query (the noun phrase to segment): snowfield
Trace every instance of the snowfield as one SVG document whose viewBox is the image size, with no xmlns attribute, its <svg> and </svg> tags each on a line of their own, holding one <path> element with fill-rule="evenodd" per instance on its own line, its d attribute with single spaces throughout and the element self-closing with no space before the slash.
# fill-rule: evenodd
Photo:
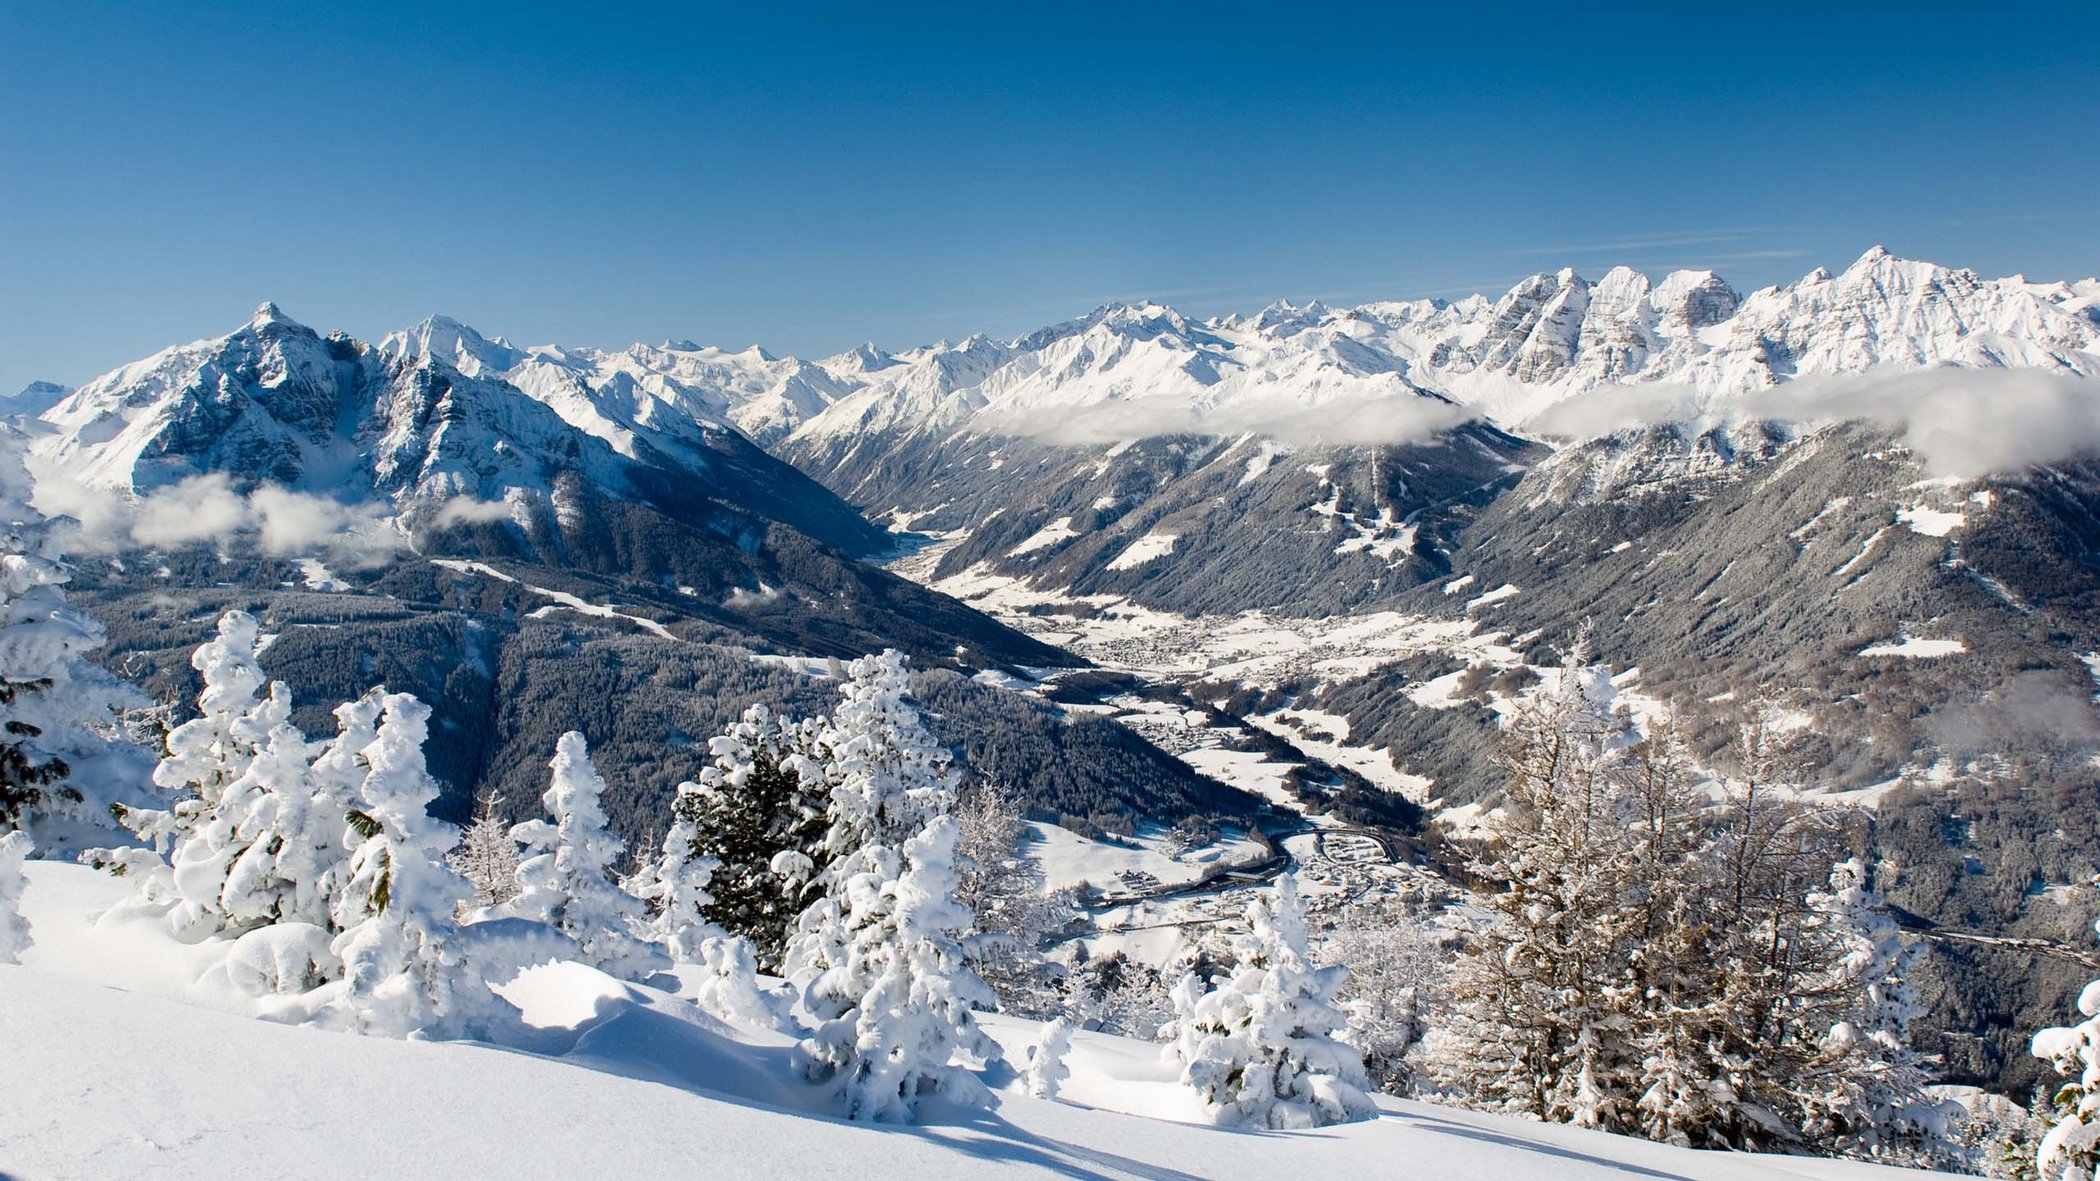
<svg viewBox="0 0 2100 1181">
<path fill-rule="evenodd" d="M 659 989 L 625 984 L 578 964 L 534 968 L 504 990 L 530 1024 L 515 1045 L 384 1040 L 272 1023 L 243 1015 L 248 1002 L 202 972 L 209 948 L 180 945 L 148 923 L 100 914 L 127 894 L 126 884 L 71 864 L 31 863 L 24 906 L 38 940 L 20 967 L 0 965 L 0 1045 L 6 1046 L 7 1085 L 0 1088 L 0 1174 L 25 1178 L 233 1178 L 666 1176 L 911 1178 L 1066 1177 L 1164 1181 L 1291 1176 L 1463 1178 L 1632 1178 L 1727 1181 L 1922 1177 L 1927 1175 L 1842 1161 L 1705 1152 L 1381 1097 L 1376 1120 L 1307 1132 L 1263 1133 L 1200 1127 L 1195 1103 L 1153 1045 L 1084 1031 L 1074 1036 L 1062 1102 L 1027 1097 L 1015 1068 L 993 1063 L 982 1074 L 999 1095 L 991 1112 L 932 1107 L 918 1127 L 853 1125 L 824 1113 L 820 1091 L 796 1081 L 782 1034 L 729 1026 L 700 1013 L 668 975 Z M 993 1015 L 985 1023 L 1011 1062 L 1024 1058 L 1038 1026 Z"/>
</svg>

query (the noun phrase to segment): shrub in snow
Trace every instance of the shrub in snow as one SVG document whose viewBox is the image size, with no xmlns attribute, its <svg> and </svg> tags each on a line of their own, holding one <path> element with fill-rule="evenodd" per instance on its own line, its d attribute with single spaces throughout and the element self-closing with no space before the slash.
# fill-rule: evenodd
<svg viewBox="0 0 2100 1181">
<path fill-rule="evenodd" d="M 30 922 L 19 912 L 24 883 L 23 863 L 33 848 L 32 839 L 20 830 L 0 835 L 0 964 L 18 963 L 22 954 L 32 945 Z"/>
<path fill-rule="evenodd" d="M 816 1028 L 798 1047 L 808 1076 L 837 1084 L 849 1119 L 910 1120 L 922 1095 L 938 1093 L 958 1101 L 983 1103 L 989 1096 L 972 1074 L 950 1060 L 958 1051 L 993 1060 L 999 1049 L 979 1028 L 971 1010 L 994 1003 L 988 988 L 968 969 L 960 939 L 970 925 L 970 913 L 955 900 L 958 881 L 954 852 L 958 831 L 954 820 L 941 816 L 904 844 L 902 853 L 880 844 L 865 846 L 837 865 L 833 889 L 804 915 L 788 959 Z"/>
<path fill-rule="evenodd" d="M 1258 896 L 1247 912 L 1250 931 L 1233 942 L 1238 962 L 1219 986 L 1206 992 L 1199 977 L 1191 972 L 1174 990 L 1176 1015 L 1167 1057 L 1182 1066 L 1182 1081 L 1201 1096 L 1218 1124 L 1282 1129 L 1303 1128 L 1372 1117 L 1376 1109 L 1364 1092 L 1367 1083 L 1361 1052 L 1332 1035 L 1346 1025 L 1346 1017 L 1331 1001 L 1348 974 L 1344 967 L 1315 968 L 1307 959 L 1303 906 L 1293 874 L 1278 878 L 1272 895 Z"/>
<path fill-rule="evenodd" d="M 756 958 L 750 942 L 739 937 L 718 935 L 702 940 L 692 961 L 702 966 L 702 975 L 694 990 L 694 1000 L 710 1013 L 725 1020 L 763 1028 L 783 1029 L 789 1024 L 782 1005 L 762 990 L 759 984 Z"/>
<path fill-rule="evenodd" d="M 118 735 L 118 711 L 138 696 L 86 658 L 105 641 L 102 627 L 66 600 L 63 588 L 71 576 L 62 551 L 71 522 L 48 520 L 30 504 L 33 485 L 22 461 L 26 438 L 16 428 L 0 426 L 0 831 L 21 827 L 38 831 L 47 851 L 63 842 L 63 834 L 47 829 L 60 820 L 79 827 L 108 826 L 112 809 L 135 801 L 146 754 Z"/>
<path fill-rule="evenodd" d="M 341 962 L 331 946 L 332 934 L 327 928 L 307 922 L 288 921 L 261 927 L 243 934 L 234 943 L 216 969 L 231 987 L 250 997 L 284 996 L 308 993 L 341 976 Z"/>
<path fill-rule="evenodd" d="M 493 996 L 469 959 L 454 917 L 459 905 L 471 896 L 471 886 L 442 860 L 457 840 L 457 828 L 427 814 L 439 791 L 426 767 L 422 750 L 431 709 L 410 694 L 389 694 L 380 699 L 382 710 L 374 736 L 361 752 L 367 771 L 360 782 L 351 824 L 360 839 L 350 859 L 350 876 L 335 904 L 333 918 L 340 933 L 330 945 L 344 972 L 329 1001 L 328 1017 L 351 1030 L 385 1036 L 453 1037 L 490 1011 Z"/>
<path fill-rule="evenodd" d="M 2071 1078 L 2054 1095 L 2055 1118 L 2038 1147 L 2035 1163 L 2042 1181 L 2091 1181 L 2100 1176 L 2100 979 L 2086 985 L 2077 999 L 2078 1012 L 2087 1019 L 2073 1026 L 2045 1028 L 2033 1036 L 2031 1054 L 2050 1063 L 2059 1074 Z"/>
<path fill-rule="evenodd" d="M 765 705 L 753 705 L 727 732 L 710 740 L 711 762 L 692 783 L 682 784 L 673 805 L 674 829 L 685 835 L 667 839 L 660 873 L 671 874 L 673 853 L 692 863 L 708 861 L 706 916 L 722 929 L 750 941 L 761 965 L 777 968 L 809 885 L 825 859 L 830 783 L 824 771 L 823 733 L 830 724 L 826 719 L 777 719 Z"/>
<path fill-rule="evenodd" d="M 702 790 L 695 782 L 680 783 L 673 807 L 673 820 L 665 835 L 657 860 L 646 864 L 627 880 L 624 888 L 647 905 L 650 913 L 645 929 L 652 940 L 664 947 L 675 963 L 694 963 L 702 961 L 703 946 L 723 935 L 722 929 L 709 920 L 707 913 L 715 900 L 709 888 L 720 863 L 701 851 L 702 837 L 690 800 Z M 748 940 L 744 940 L 746 954 L 753 953 Z"/>
<path fill-rule="evenodd" d="M 497 906 L 515 897 L 518 889 L 516 876 L 521 860 L 519 846 L 510 833 L 511 826 L 500 814 L 501 797 L 491 794 L 484 802 L 472 823 L 465 829 L 461 844 L 448 855 L 448 863 L 471 883 L 474 891 L 473 906 L 480 909 Z"/>
<path fill-rule="evenodd" d="M 1376 898 L 1344 907 L 1334 919 L 1332 935 L 1315 949 L 1315 958 L 1321 963 L 1347 965 L 1348 977 L 1335 999 L 1348 1017 L 1347 1040 L 1363 1053 L 1368 1076 L 1379 1089 L 1397 1094 L 1408 1093 L 1414 1078 L 1408 1056 L 1421 1040 L 1444 1001 L 1443 992 L 1448 955 L 1435 931 L 1417 914 L 1389 899 Z"/>
<path fill-rule="evenodd" d="M 615 975 L 635 978 L 667 967 L 665 957 L 637 933 L 644 927 L 644 903 L 615 884 L 612 874 L 624 846 L 610 831 L 602 805 L 605 782 L 591 763 L 583 734 L 571 730 L 560 737 L 550 768 L 552 781 L 541 800 L 554 821 L 531 820 L 512 828 L 512 835 L 528 853 L 516 872 L 519 892 L 505 907 L 505 913 L 552 925 L 577 943 L 582 959 Z"/>
<path fill-rule="evenodd" d="M 1061 1015 L 1044 1024 L 1035 1046 L 1030 1047 L 1027 1074 L 1027 1084 L 1030 1094 L 1047 1099 L 1057 1098 L 1063 1082 L 1069 1078 L 1070 1070 L 1065 1060 L 1069 1052 L 1073 1025 L 1068 1017 Z"/>
</svg>

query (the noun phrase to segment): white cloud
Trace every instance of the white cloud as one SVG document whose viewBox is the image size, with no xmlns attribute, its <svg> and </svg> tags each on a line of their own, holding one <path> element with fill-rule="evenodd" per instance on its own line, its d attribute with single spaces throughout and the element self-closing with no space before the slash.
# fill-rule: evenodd
<svg viewBox="0 0 2100 1181">
<path fill-rule="evenodd" d="M 489 523 L 511 519 L 512 511 L 509 505 L 502 501 L 482 501 L 465 495 L 448 500 L 432 519 L 431 524 L 438 529 L 449 528 L 460 524 Z"/>
<path fill-rule="evenodd" d="M 1287 396 L 1242 399 L 1218 408 L 1199 408 L 1177 398 L 1139 398 L 1104 402 L 1083 408 L 1061 407 L 988 417 L 979 421 L 990 430 L 1059 445 L 1092 445 L 1179 434 L 1230 436 L 1252 433 L 1295 444 L 1370 445 L 1424 442 L 1480 416 L 1475 410 L 1414 394 L 1337 399 L 1312 405 Z"/>
<path fill-rule="evenodd" d="M 134 548 L 175 548 L 208 542 L 220 546 L 244 538 L 272 556 L 324 556 L 343 566 L 354 567 L 378 562 L 407 544 L 406 538 L 390 524 L 388 506 L 379 502 L 348 503 L 265 484 L 244 497 L 224 474 L 212 473 L 190 477 L 137 498 L 83 484 L 48 471 L 37 482 L 36 503 L 45 513 L 69 515 L 83 523 L 73 547 L 84 552 L 116 552 Z"/>
</svg>

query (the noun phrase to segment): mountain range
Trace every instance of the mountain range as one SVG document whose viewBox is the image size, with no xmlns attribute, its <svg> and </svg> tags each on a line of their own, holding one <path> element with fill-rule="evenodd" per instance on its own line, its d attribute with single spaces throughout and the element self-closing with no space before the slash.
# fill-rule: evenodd
<svg viewBox="0 0 2100 1181">
<path fill-rule="evenodd" d="M 81 565 L 82 598 L 111 627 L 113 660 L 171 699 L 186 685 L 185 653 L 223 606 L 259 607 L 282 635 L 269 654 L 298 683 L 348 695 L 378 675 L 439 703 L 438 767 L 456 816 L 478 795 L 529 799 L 552 734 L 580 721 L 617 764 L 652 768 L 611 801 L 630 840 L 650 832 L 695 743 L 751 699 L 821 702 L 822 660 L 893 644 L 914 654 L 945 738 L 1012 778 L 1040 777 L 1039 810 L 1080 828 L 1260 809 L 1106 718 L 1069 670 L 1261 728 L 1299 762 L 1379 760 L 1416 809 L 1458 825 L 1495 801 L 1489 752 L 1506 705 L 1583 632 L 1636 700 L 1669 705 L 1709 758 L 1752 700 L 1783 718 L 1825 790 L 1864 809 L 1859 845 L 1879 858 L 1882 890 L 1926 928 L 2077 941 L 2093 905 L 2071 889 L 2100 867 L 2093 668 L 2100 666 L 2100 427 L 2085 383 L 2100 375 L 2100 280 L 2041 284 L 1900 259 L 1877 247 L 1846 269 L 1743 295 L 1709 272 L 1539 273 L 1496 298 L 1297 306 L 1198 320 L 1160 304 L 1116 305 L 1003 342 L 981 336 L 894 353 L 869 345 L 814 362 L 675 342 L 617 350 L 513 345 L 439 316 L 371 343 L 306 329 L 267 304 L 230 335 L 166 350 L 71 390 L 41 383 L 18 398 L 39 468 L 91 516 L 114 489 L 133 506 Z M 1949 942 L 1934 959 L 1933 1025 L 1954 1076 L 2016 1087 L 2031 1074 L 2017 1041 L 2083 977 L 2056 959 L 2007 968 L 2003 950 Z M 1250 649 L 1167 667 L 1113 631 L 1150 620 L 1190 638 L 1244 633 L 1326 654 L 1316 661 Z M 286 509 L 359 527 L 302 550 Z M 196 529 L 228 497 L 247 515 L 239 538 Z M 1381 627 L 1413 638 L 1381 649 L 1357 638 Z"/>
</svg>

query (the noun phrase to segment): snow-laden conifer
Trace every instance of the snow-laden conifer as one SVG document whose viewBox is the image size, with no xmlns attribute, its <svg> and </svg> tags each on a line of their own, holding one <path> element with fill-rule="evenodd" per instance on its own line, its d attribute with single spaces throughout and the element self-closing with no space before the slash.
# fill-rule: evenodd
<svg viewBox="0 0 2100 1181">
<path fill-rule="evenodd" d="M 762 967 L 778 967 L 787 937 L 808 897 L 804 894 L 824 861 L 830 788 L 824 769 L 822 738 L 828 719 L 782 719 L 761 704 L 748 709 L 740 720 L 709 742 L 710 761 L 690 783 L 681 785 L 673 805 L 673 835 L 667 837 L 658 877 L 675 876 L 674 856 L 695 865 L 707 861 L 705 916 L 722 930 L 749 940 Z"/>
<path fill-rule="evenodd" d="M 1224 1125 L 1290 1129 L 1368 1118 L 1376 1110 L 1364 1092 L 1367 1082 L 1361 1052 L 1335 1036 L 1348 1019 L 1332 1002 L 1348 971 L 1342 966 L 1315 968 L 1307 957 L 1304 909 L 1293 874 L 1279 877 L 1271 894 L 1258 895 L 1247 911 L 1250 931 L 1234 940 L 1235 966 L 1223 981 L 1208 991 L 1193 972 L 1174 989 L 1176 1016 L 1167 1057 L 1182 1067 L 1182 1081 L 1201 1096 L 1215 1122 Z"/>
<path fill-rule="evenodd" d="M 832 863 L 826 874 L 840 874 L 839 866 L 859 849 L 873 844 L 899 848 L 932 819 L 951 810 L 959 777 L 951 766 L 952 756 L 926 729 L 908 700 L 909 676 L 907 657 L 893 649 L 852 661 L 837 705 L 822 736 L 829 790 L 824 850 Z"/>
<path fill-rule="evenodd" d="M 663 947 L 675 963 L 700 963 L 703 945 L 722 936 L 724 931 L 708 917 L 715 898 L 709 890 L 720 863 L 700 850 L 703 840 L 696 815 L 701 814 L 691 801 L 704 790 L 690 780 L 679 785 L 672 809 L 673 819 L 664 836 L 657 858 L 647 863 L 625 881 L 623 888 L 646 905 L 649 913 L 644 929 L 651 940 Z M 747 941 L 743 954 L 754 954 Z"/>
<path fill-rule="evenodd" d="M 164 791 L 181 796 L 167 810 L 128 810 L 120 813 L 125 824 L 155 848 L 169 851 L 193 830 L 207 823 L 228 785 L 240 778 L 276 723 L 289 718 L 290 698 L 272 693 L 258 661 L 263 642 L 258 621 L 247 612 L 235 610 L 221 615 L 215 637 L 197 648 L 190 661 L 203 681 L 197 703 L 199 715 L 168 732 L 165 753 L 152 772 L 152 781 Z"/>
<path fill-rule="evenodd" d="M 996 1059 L 999 1049 L 980 1029 L 971 1010 L 992 1005 L 994 997 L 967 965 L 961 941 L 970 924 L 970 913 L 955 900 L 958 878 L 954 852 L 958 831 L 953 819 L 940 816 L 897 850 L 881 844 L 866 845 L 835 866 L 835 887 L 805 914 L 789 962 L 806 970 L 797 982 L 816 1027 L 798 1046 L 808 1076 L 837 1085 L 849 1119 L 911 1120 L 921 1096 L 938 1093 L 962 1102 L 983 1103 L 988 1094 L 971 1073 L 950 1061 L 959 1052 Z"/>
<path fill-rule="evenodd" d="M 380 697 L 381 712 L 372 740 L 359 752 L 365 768 L 350 825 L 360 838 L 350 859 L 350 877 L 336 900 L 333 917 L 339 933 L 331 949 L 342 964 L 343 977 L 329 1008 L 334 1021 L 354 1030 L 384 1036 L 449 1037 L 469 1027 L 488 1010 L 493 997 L 468 957 L 455 917 L 459 905 L 471 897 L 471 886 L 444 862 L 444 856 L 457 842 L 458 828 L 427 814 L 439 791 L 426 766 L 422 749 L 428 730 L 429 707 L 411 695 L 396 693 Z"/>
<path fill-rule="evenodd" d="M 2045 1028 L 2034 1035 L 2030 1050 L 2068 1080 L 2054 1093 L 2054 1118 L 2038 1147 L 2035 1160 L 2039 1181 L 2093 1181 L 2100 1176 L 2100 979 L 2084 986 L 2075 1005 L 2085 1020 L 2072 1026 Z"/>
<path fill-rule="evenodd" d="M 16 964 L 33 943 L 30 922 L 22 914 L 20 908 L 24 884 L 23 863 L 34 848 L 32 840 L 26 833 L 18 830 L 0 835 L 0 964 Z"/>
<path fill-rule="evenodd" d="M 558 739 L 549 786 L 541 799 L 553 821 L 532 820 L 513 827 L 512 834 L 528 854 L 517 869 L 518 894 L 505 905 L 506 913 L 549 924 L 576 942 L 584 960 L 617 976 L 636 978 L 667 966 L 668 961 L 641 934 L 646 924 L 645 904 L 614 881 L 613 872 L 623 852 L 622 842 L 611 833 L 601 802 L 606 784 L 590 760 L 584 735 L 572 730 Z"/>
<path fill-rule="evenodd" d="M 199 816 L 197 825 L 180 837 L 170 857 L 177 900 L 170 916 L 178 931 L 198 933 L 245 929 L 280 921 L 327 923 L 330 900 L 321 882 L 329 866 L 320 855 L 324 828 L 339 859 L 342 817 L 315 816 L 310 783 L 311 744 L 289 721 L 278 720 L 239 777 L 224 786 L 217 804 Z M 274 714 L 288 715 L 288 692 L 281 683 L 274 685 L 266 701 L 279 704 Z"/>
<path fill-rule="evenodd" d="M 0 426 L 0 831 L 21 827 L 36 832 L 47 853 L 109 826 L 112 810 L 143 802 L 138 786 L 148 755 L 118 734 L 117 711 L 141 698 L 86 657 L 105 642 L 103 627 L 66 599 L 64 588 L 72 574 L 64 559 L 64 544 L 74 525 L 66 519 L 50 520 L 30 504 L 33 485 L 23 461 L 26 437 L 12 426 Z"/>
</svg>

